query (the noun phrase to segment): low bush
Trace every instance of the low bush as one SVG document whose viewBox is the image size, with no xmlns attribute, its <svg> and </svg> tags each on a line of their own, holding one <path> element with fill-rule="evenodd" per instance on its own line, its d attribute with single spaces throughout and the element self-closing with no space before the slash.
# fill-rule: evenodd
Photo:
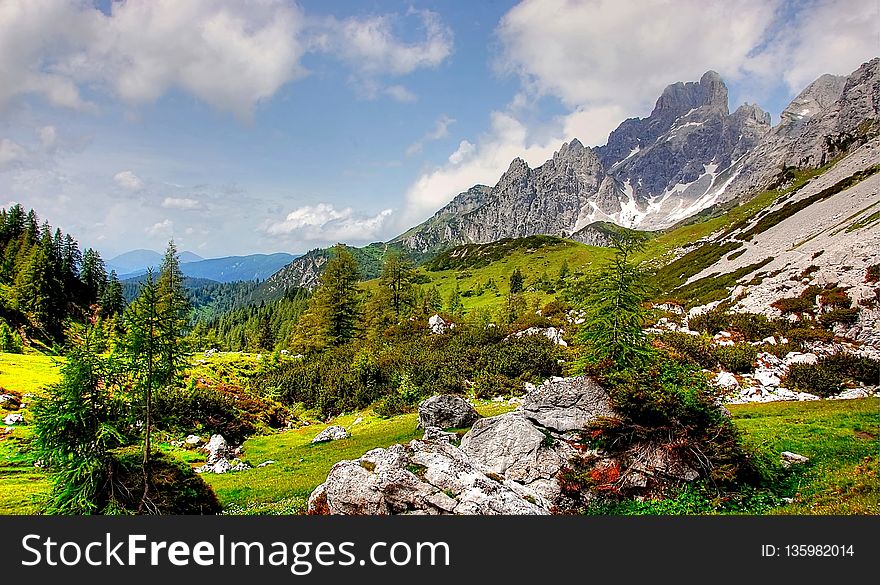
<svg viewBox="0 0 880 585">
<path fill-rule="evenodd" d="M 811 327 L 804 322 L 801 326 L 786 331 L 786 336 L 792 343 L 801 343 L 811 341 L 828 342 L 834 340 L 834 334 L 827 330 L 817 327 Z"/>
<path fill-rule="evenodd" d="M 479 374 L 475 379 L 473 389 L 475 397 L 481 399 L 486 399 L 493 398 L 497 396 L 512 396 L 516 394 L 521 394 L 523 390 L 523 383 L 517 380 L 501 374 L 484 371 Z"/>
<path fill-rule="evenodd" d="M 711 335 L 713 335 L 725 329 L 728 325 L 729 319 L 722 311 L 712 310 L 689 318 L 688 323 L 690 329 Z"/>
<path fill-rule="evenodd" d="M 713 350 L 711 342 L 705 337 L 676 332 L 669 332 L 663 334 L 660 339 L 663 345 L 667 347 L 671 354 L 677 359 L 697 365 L 704 368 L 714 368 L 717 362 Z"/>
<path fill-rule="evenodd" d="M 764 315 L 748 313 L 730 313 L 727 317 L 727 330 L 738 333 L 747 341 L 760 341 L 776 333 L 778 327 L 778 323 L 767 319 Z"/>
<path fill-rule="evenodd" d="M 713 354 L 719 365 L 725 370 L 736 373 L 748 373 L 753 371 L 757 357 L 758 351 L 756 347 L 746 343 L 738 343 L 732 346 L 721 346 L 715 348 Z"/>
<path fill-rule="evenodd" d="M 794 364 L 790 367 L 784 383 L 791 388 L 825 397 L 837 394 L 847 386 L 859 383 L 870 385 L 880 385 L 880 360 L 849 354 L 840 353 L 822 358 L 815 364 Z"/>
<path fill-rule="evenodd" d="M 144 487 L 143 450 L 139 447 L 127 447 L 114 452 L 108 465 L 107 476 L 97 495 L 98 509 L 105 514 L 150 514 L 173 515 L 197 515 L 216 514 L 221 511 L 221 506 L 212 488 L 187 464 L 163 452 L 152 452 L 147 472 L 149 480 L 145 499 Z"/>
</svg>

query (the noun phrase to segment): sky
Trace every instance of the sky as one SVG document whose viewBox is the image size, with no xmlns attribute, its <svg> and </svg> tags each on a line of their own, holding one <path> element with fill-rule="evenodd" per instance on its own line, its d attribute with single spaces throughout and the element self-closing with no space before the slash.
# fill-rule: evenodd
<svg viewBox="0 0 880 585">
<path fill-rule="evenodd" d="M 0 207 L 20 203 L 108 258 L 137 247 L 162 250 L 169 240 L 204 257 L 279 252 L 300 253 L 340 241 L 355 245 L 388 240 L 428 217 L 473 184 L 494 184 L 516 156 L 538 166 L 573 137 L 589 145 L 605 144 L 609 132 L 627 117 L 646 117 L 666 84 L 696 80 L 708 69 L 719 71 L 730 89 L 731 111 L 744 102 L 757 103 L 778 120 L 779 113 L 806 85 L 823 73 L 846 74 L 880 53 L 880 0 L 481 0 L 398 1 L 394 0 L 128 0 L 123 2 L 62 0 L 0 0 Z"/>
</svg>

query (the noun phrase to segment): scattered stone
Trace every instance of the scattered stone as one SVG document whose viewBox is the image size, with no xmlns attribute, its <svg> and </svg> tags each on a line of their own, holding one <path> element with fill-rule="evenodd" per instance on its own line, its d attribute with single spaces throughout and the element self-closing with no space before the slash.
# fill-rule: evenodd
<svg viewBox="0 0 880 585">
<path fill-rule="evenodd" d="M 318 443 L 339 440 L 347 438 L 350 436 L 349 432 L 343 426 L 334 425 L 326 428 L 313 438 L 311 442 L 314 443 Z"/>
<path fill-rule="evenodd" d="M 4 424 L 8 426 L 17 425 L 21 425 L 25 424 L 24 417 L 21 413 L 9 413 L 3 420 Z"/>
<path fill-rule="evenodd" d="M 832 399 L 841 400 L 865 398 L 872 396 L 873 394 L 869 389 L 865 388 L 852 388 L 843 391 L 835 396 L 829 397 Z"/>
<path fill-rule="evenodd" d="M 198 435 L 190 434 L 184 439 L 183 443 L 188 446 L 195 447 L 200 445 L 204 443 L 204 439 Z"/>
<path fill-rule="evenodd" d="M 205 357 L 208 358 L 213 357 L 218 354 L 218 350 L 215 348 L 210 348 L 204 352 Z"/>
<path fill-rule="evenodd" d="M 782 361 L 787 366 L 795 364 L 804 364 L 813 365 L 818 362 L 818 356 L 814 353 L 789 352 Z"/>
<path fill-rule="evenodd" d="M 425 441 L 443 441 L 451 443 L 457 441 L 458 437 L 456 433 L 444 431 L 443 429 L 433 426 L 428 426 L 425 430 L 422 440 Z"/>
<path fill-rule="evenodd" d="M 521 331 L 517 332 L 511 335 L 510 337 L 520 338 L 526 336 L 543 335 L 553 343 L 560 346 L 566 347 L 568 346 L 567 342 L 563 339 L 564 330 L 553 327 L 542 328 L 538 327 L 531 327 Z"/>
<path fill-rule="evenodd" d="M 783 466 L 787 468 L 793 465 L 800 465 L 805 464 L 809 462 L 809 458 L 802 455 L 787 451 L 781 452 L 781 461 Z"/>
<path fill-rule="evenodd" d="M 465 399 L 459 396 L 450 394 L 434 395 L 418 404 L 418 424 L 417 428 L 426 429 L 433 426 L 443 429 L 450 428 L 462 428 L 470 426 L 479 419 L 479 415 L 470 403 Z"/>
<path fill-rule="evenodd" d="M 361 417 L 357 417 L 354 421 L 351 426 L 353 426 L 361 423 L 362 421 L 363 423 L 363 418 Z"/>
<path fill-rule="evenodd" d="M 214 462 L 208 463 L 195 469 L 195 473 L 208 473 L 223 474 L 232 470 L 233 468 L 232 464 L 225 458 L 220 458 Z"/>
<path fill-rule="evenodd" d="M 202 447 L 202 449 L 208 456 L 207 460 L 210 465 L 225 457 L 229 451 L 229 445 L 223 436 L 219 434 L 211 435 L 209 442 Z"/>
<path fill-rule="evenodd" d="M 20 400 L 17 396 L 10 394 L 0 394 L 0 405 L 2 405 L 7 409 L 12 410 L 16 410 L 23 405 Z"/>
<path fill-rule="evenodd" d="M 448 327 L 447 323 L 439 314 L 435 314 L 429 318 L 428 322 L 429 328 L 433 334 L 444 334 Z"/>
<path fill-rule="evenodd" d="M 723 371 L 717 374 L 711 384 L 728 392 L 737 390 L 740 388 L 740 384 L 735 375 L 729 372 Z"/>
<path fill-rule="evenodd" d="M 260 468 L 265 467 L 273 464 L 276 462 L 273 460 L 268 460 L 258 464 L 257 468 L 258 467 Z"/>
<path fill-rule="evenodd" d="M 230 471 L 235 472 L 244 471 L 252 468 L 247 462 L 240 461 L 231 467 Z"/>
<path fill-rule="evenodd" d="M 753 375 L 753 377 L 757 382 L 763 386 L 773 387 L 777 387 L 781 384 L 781 380 L 772 370 L 762 369 L 757 369 Z"/>
</svg>

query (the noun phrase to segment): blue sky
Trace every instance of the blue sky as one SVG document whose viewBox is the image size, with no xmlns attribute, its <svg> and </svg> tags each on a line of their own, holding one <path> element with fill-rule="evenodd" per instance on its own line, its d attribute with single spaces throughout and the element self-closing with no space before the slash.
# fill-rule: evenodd
<svg viewBox="0 0 880 585">
<path fill-rule="evenodd" d="M 778 119 L 779 112 L 798 91 L 822 73 L 847 74 L 878 52 L 878 2 L 753 0 L 619 2 L 610 0 L 438 1 L 433 2 L 347 1 L 130 0 L 121 3 L 50 0 L 0 0 L 0 205 L 20 202 L 109 257 L 135 247 L 162 249 L 169 238 L 205 257 L 275 251 L 300 252 L 341 241 L 356 244 L 388 239 L 430 215 L 459 192 L 476 183 L 494 183 L 516 155 L 536 166 L 572 137 L 597 146 L 626 117 L 647 115 L 665 84 L 696 79 L 707 69 L 717 69 L 729 84 L 732 110 L 745 101 L 756 102 Z"/>
</svg>

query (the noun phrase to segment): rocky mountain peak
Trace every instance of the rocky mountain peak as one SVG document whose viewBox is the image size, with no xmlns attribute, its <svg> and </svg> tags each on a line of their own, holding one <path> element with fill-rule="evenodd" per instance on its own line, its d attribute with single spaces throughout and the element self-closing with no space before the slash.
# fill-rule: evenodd
<svg viewBox="0 0 880 585">
<path fill-rule="evenodd" d="M 558 152 L 554 152 L 553 161 L 566 160 L 578 159 L 584 152 L 586 148 L 576 137 L 569 142 L 563 143 Z"/>
<path fill-rule="evenodd" d="M 742 124 L 749 123 L 754 123 L 769 128 L 771 123 L 771 117 L 769 113 L 765 111 L 756 104 L 743 103 L 731 116 Z"/>
<path fill-rule="evenodd" d="M 821 76 L 805 88 L 781 113 L 781 121 L 785 124 L 792 124 L 807 118 L 812 118 L 824 111 L 838 101 L 843 91 L 848 77 L 826 74 Z"/>
<path fill-rule="evenodd" d="M 713 109 L 717 109 L 726 115 L 728 111 L 728 90 L 721 77 L 717 72 L 710 70 L 703 74 L 699 82 L 677 82 L 666 87 L 657 102 L 650 117 L 663 118 L 675 118 L 685 115 L 692 110 L 700 107 L 709 106 Z"/>
</svg>

